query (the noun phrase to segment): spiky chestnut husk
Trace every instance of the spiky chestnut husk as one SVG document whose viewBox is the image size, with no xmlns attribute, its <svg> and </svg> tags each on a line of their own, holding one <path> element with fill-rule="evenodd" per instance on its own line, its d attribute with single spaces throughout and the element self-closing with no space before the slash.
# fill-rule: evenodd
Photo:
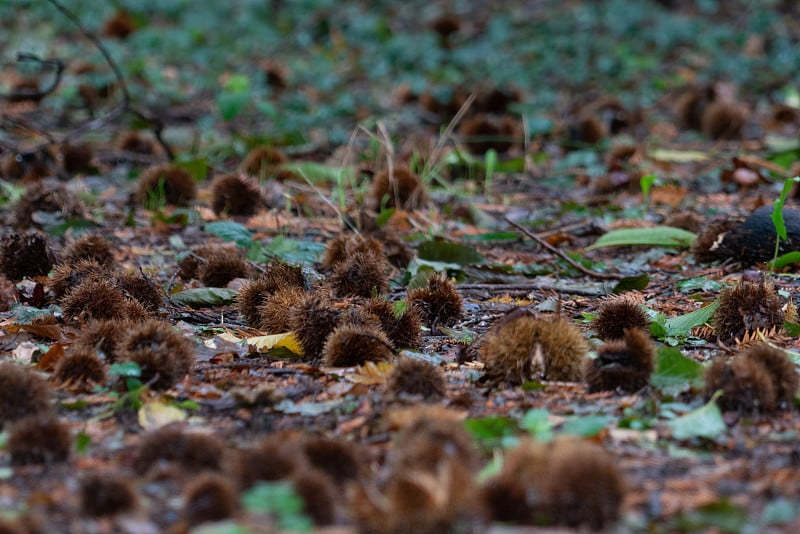
<svg viewBox="0 0 800 534">
<path fill-rule="evenodd" d="M 341 486 L 349 481 L 354 481 L 367 472 L 369 463 L 368 451 L 353 442 L 340 439 L 320 437 L 312 437 L 304 440 L 302 444 L 302 450 L 308 463 L 316 469 L 325 473 Z"/>
<path fill-rule="evenodd" d="M 499 153 L 505 153 L 514 145 L 517 135 L 517 122 L 509 116 L 494 116 L 486 114 L 479 114 L 465 120 L 459 128 L 459 135 L 464 139 L 464 143 L 470 153 L 477 154 L 483 154 L 492 149 Z"/>
<path fill-rule="evenodd" d="M 121 290 L 126 297 L 138 302 L 148 311 L 155 312 L 162 306 L 164 302 L 161 289 L 147 277 L 142 273 L 138 273 L 129 271 L 117 275 L 114 279 L 115 283 Z"/>
<path fill-rule="evenodd" d="M 12 233 L 0 237 L 0 272 L 12 280 L 18 281 L 26 277 L 31 277 L 47 275 L 52 267 L 51 254 L 46 235 L 37 233 L 31 234 L 24 234 Z"/>
<path fill-rule="evenodd" d="M 304 469 L 294 474 L 290 480 L 292 486 L 295 492 L 303 501 L 303 510 L 313 521 L 315 525 L 321 526 L 334 524 L 336 514 L 336 506 L 338 490 L 331 480 L 326 474 L 315 469 Z"/>
<path fill-rule="evenodd" d="M 288 163 L 289 159 L 283 152 L 276 148 L 267 146 L 259 146 L 252 149 L 246 156 L 242 162 L 240 168 L 243 172 L 256 177 L 269 177 L 273 176 L 281 165 Z"/>
<path fill-rule="evenodd" d="M 716 401 L 721 409 L 727 411 L 737 411 L 745 413 L 770 412 L 776 408 L 776 393 L 770 372 L 759 361 L 749 358 L 738 356 L 729 364 L 723 360 L 717 360 L 706 370 L 705 379 L 705 399 L 711 399 L 716 391 L 721 390 L 722 394 Z"/>
<path fill-rule="evenodd" d="M 679 98 L 676 103 L 675 109 L 679 123 L 684 129 L 701 130 L 703 125 L 703 118 L 705 110 L 716 98 L 716 90 L 711 86 L 705 86 L 703 87 L 692 87 L 685 91 Z"/>
<path fill-rule="evenodd" d="M 468 471 L 477 466 L 479 462 L 479 457 L 473 441 L 460 421 L 444 417 L 438 418 L 427 415 L 423 412 L 421 416 L 415 418 L 396 435 L 393 448 L 389 459 L 391 468 L 396 470 L 409 469 L 419 469 L 429 472 L 434 472 L 442 462 L 451 461 Z"/>
<path fill-rule="evenodd" d="M 224 287 L 232 280 L 236 278 L 247 278 L 250 273 L 250 268 L 241 250 L 222 246 L 207 247 L 202 257 L 207 261 L 199 262 L 197 275 L 200 281 L 207 287 Z"/>
<path fill-rule="evenodd" d="M 0 312 L 4 312 L 9 311 L 12 305 L 18 301 L 19 294 L 15 284 L 6 277 L 0 274 Z"/>
<path fill-rule="evenodd" d="M 720 340 L 726 343 L 733 343 L 737 339 L 744 339 L 747 334 L 753 334 L 756 330 L 769 331 L 775 328 L 779 329 L 783 326 L 784 318 L 781 299 L 778 295 L 772 282 L 764 279 L 756 282 L 742 281 L 735 286 L 723 289 L 719 298 L 719 306 L 712 316 L 711 323 Z"/>
<path fill-rule="evenodd" d="M 267 85 L 276 90 L 284 90 L 288 85 L 288 70 L 285 64 L 272 60 L 265 60 L 259 63 L 259 69 L 263 72 Z"/>
<path fill-rule="evenodd" d="M 124 294 L 113 281 L 96 275 L 85 279 L 67 292 L 61 300 L 62 311 L 65 321 L 74 322 L 84 322 L 97 319 L 110 319 L 123 320 L 127 319 L 140 320 L 148 316 L 149 312 L 137 301 L 126 298 Z"/>
<path fill-rule="evenodd" d="M 324 269 L 332 269 L 339 264 L 345 262 L 356 253 L 372 253 L 380 257 L 385 257 L 384 248 L 381 242 L 372 236 L 367 236 L 363 234 L 339 234 L 331 240 L 326 247 L 321 263 Z"/>
<path fill-rule="evenodd" d="M 308 295 L 290 311 L 290 323 L 294 332 L 303 349 L 305 361 L 317 361 L 321 356 L 328 337 L 336 327 L 339 320 L 340 311 L 333 306 L 328 298 L 314 293 Z"/>
<path fill-rule="evenodd" d="M 108 363 L 115 362 L 118 358 L 117 351 L 121 340 L 135 325 L 135 321 L 125 320 L 102 319 L 88 322 L 81 330 L 72 345 L 74 351 L 92 352 Z"/>
<path fill-rule="evenodd" d="M 70 144 L 64 141 L 59 148 L 59 154 L 62 166 L 65 171 L 71 175 L 87 173 L 91 171 L 91 162 L 93 155 L 93 149 L 89 143 Z"/>
<path fill-rule="evenodd" d="M 605 340 L 622 339 L 624 336 L 624 331 L 629 328 L 635 328 L 646 330 L 649 328 L 650 320 L 647 314 L 642 307 L 635 303 L 624 299 L 609 301 L 601 305 L 598 311 L 598 314 L 593 324 L 599 338 Z"/>
<path fill-rule="evenodd" d="M 59 381 L 65 383 L 77 383 L 104 384 L 106 377 L 106 370 L 105 365 L 94 352 L 79 347 L 77 350 L 73 347 L 72 352 L 59 360 L 54 371 L 54 377 Z"/>
<path fill-rule="evenodd" d="M 450 13 L 444 13 L 437 17 L 430 23 L 430 27 L 442 38 L 448 38 L 450 35 L 459 31 L 461 27 L 461 23 L 460 19 L 456 14 Z"/>
<path fill-rule="evenodd" d="M 413 289 L 407 293 L 408 308 L 417 307 L 429 325 L 440 325 L 453 326 L 463 316 L 463 300 L 453 284 L 443 272 L 439 274 L 431 274 L 425 286 Z"/>
<path fill-rule="evenodd" d="M 116 142 L 117 147 L 122 150 L 139 154 L 150 155 L 154 154 L 156 150 L 154 142 L 150 139 L 142 136 L 138 131 L 128 131 L 121 135 Z"/>
<path fill-rule="evenodd" d="M 507 114 L 511 105 L 522 101 L 523 96 L 520 90 L 515 87 L 500 87 L 496 86 L 482 92 L 475 101 L 475 109 L 485 113 L 502 114 Z"/>
<path fill-rule="evenodd" d="M 579 116 L 577 120 L 571 127 L 571 137 L 582 143 L 593 145 L 598 143 L 604 139 L 608 133 L 601 120 L 592 114 Z"/>
<path fill-rule="evenodd" d="M 23 195 L 14 207 L 14 217 L 16 225 L 21 228 L 27 228 L 34 225 L 34 214 L 38 211 L 58 214 L 65 219 L 77 218 L 83 214 L 83 208 L 77 199 L 62 183 L 49 179 L 45 179 L 29 185 Z"/>
<path fill-rule="evenodd" d="M 124 10 L 120 9 L 115 12 L 111 17 L 105 20 L 102 30 L 102 34 L 107 37 L 120 39 L 124 39 L 136 31 L 136 24 L 134 19 L 131 14 Z"/>
<path fill-rule="evenodd" d="M 375 209 L 394 207 L 409 210 L 421 209 L 427 202 L 427 193 L 420 177 L 404 166 L 398 166 L 391 169 L 385 169 L 374 176 L 370 195 Z"/>
<path fill-rule="evenodd" d="M 11 463 L 15 465 L 60 463 L 68 460 L 71 450 L 72 438 L 69 426 L 50 415 L 43 416 L 30 416 L 15 422 L 9 427 L 6 448 L 11 457 Z"/>
<path fill-rule="evenodd" d="M 211 192 L 212 198 L 211 207 L 215 214 L 219 215 L 224 213 L 228 215 L 241 216 L 247 216 L 256 213 L 263 204 L 262 193 L 257 183 L 247 175 L 238 174 L 217 175 L 211 185 Z"/>
<path fill-rule="evenodd" d="M 208 522 L 220 521 L 232 517 L 236 511 L 238 506 L 236 491 L 227 478 L 215 473 L 203 473 L 194 478 L 188 485 L 184 493 L 184 506 L 182 514 L 184 519 L 191 527 Z"/>
<path fill-rule="evenodd" d="M 101 277 L 110 277 L 112 271 L 103 266 L 93 259 L 81 259 L 71 263 L 63 263 L 55 267 L 50 284 L 50 289 L 59 301 L 72 289 L 87 279 Z"/>
<path fill-rule="evenodd" d="M 156 207 L 151 204 L 163 194 L 163 200 L 168 204 L 180 206 L 186 205 L 197 197 L 197 189 L 194 179 L 188 171 L 180 167 L 169 164 L 163 164 L 149 167 L 142 172 L 138 179 L 137 194 L 138 201 L 145 206 Z"/>
<path fill-rule="evenodd" d="M 93 260 L 105 268 L 115 268 L 116 264 L 112 244 L 106 237 L 96 234 L 86 234 L 77 238 L 64 248 L 60 254 L 61 264 L 74 264 L 82 260 Z"/>
<path fill-rule="evenodd" d="M 486 332 L 480 340 L 478 351 L 478 356 L 484 364 L 487 377 L 491 380 L 515 385 L 530 380 L 542 377 L 548 380 L 577 381 L 581 379 L 583 362 L 588 350 L 588 344 L 579 330 L 568 321 L 563 319 L 548 320 L 540 318 L 530 311 L 522 308 L 511 311 Z"/>
<path fill-rule="evenodd" d="M 136 494 L 131 483 L 127 478 L 115 473 L 93 472 L 81 478 L 79 491 L 80 499 L 81 513 L 86 516 L 100 517 L 109 516 L 129 511 L 135 508 L 137 503 Z"/>
<path fill-rule="evenodd" d="M 322 351 L 323 362 L 326 366 L 335 367 L 345 367 L 361 365 L 369 361 L 387 361 L 395 354 L 391 343 L 382 330 L 366 325 L 342 324 L 332 331 L 325 342 Z"/>
<path fill-rule="evenodd" d="M 195 357 L 190 341 L 173 329 L 172 325 L 163 321 L 152 320 L 138 323 L 122 337 L 117 348 L 117 355 L 121 361 L 129 361 L 137 363 L 141 371 L 140 379 L 155 389 L 167 389 L 173 385 L 191 371 Z"/>
<path fill-rule="evenodd" d="M 764 344 L 758 344 L 747 349 L 740 357 L 749 359 L 758 362 L 770 373 L 775 391 L 778 408 L 791 408 L 800 383 L 800 377 L 794 364 L 783 350 Z"/>
<path fill-rule="evenodd" d="M 719 101 L 711 103 L 703 112 L 702 121 L 702 130 L 705 135 L 714 140 L 730 140 L 741 139 L 742 135 L 742 131 L 747 121 L 747 111 L 740 104 Z"/>
<path fill-rule="evenodd" d="M 29 416 L 39 416 L 50 412 L 51 391 L 47 382 L 33 371 L 10 362 L 0 362 L 0 427 Z"/>
<path fill-rule="evenodd" d="M 520 524 L 559 525 L 596 530 L 608 528 L 618 520 L 625 491 L 624 481 L 612 459 L 603 449 L 598 446 L 571 438 L 558 438 L 552 443 L 544 444 L 525 441 L 507 454 L 502 471 L 499 475 L 488 481 L 483 490 L 484 500 L 493 520 Z"/>
<path fill-rule="evenodd" d="M 257 310 L 259 321 L 256 326 L 261 330 L 271 334 L 276 334 L 286 332 L 291 330 L 292 324 L 290 310 L 301 303 L 308 293 L 304 290 L 296 287 L 285 287 L 266 297 Z"/>
<path fill-rule="evenodd" d="M 264 439 L 255 447 L 240 450 L 235 463 L 234 471 L 241 487 L 246 489 L 260 481 L 270 482 L 288 478 L 294 473 L 306 467 L 306 459 L 293 444 L 277 435 L 273 435 Z"/>
<path fill-rule="evenodd" d="M 396 348 L 418 348 L 421 343 L 422 334 L 421 329 L 421 314 L 418 308 L 412 307 L 406 309 L 400 316 L 396 316 L 392 304 L 387 300 L 380 298 L 371 298 L 366 301 L 362 307 L 363 313 L 375 315 L 380 322 L 382 328 Z"/>
<path fill-rule="evenodd" d="M 365 252 L 356 252 L 347 260 L 336 265 L 332 273 L 327 279 L 336 297 L 344 297 L 355 296 L 368 298 L 376 294 L 384 294 L 388 289 L 388 274 L 390 267 L 384 256 L 379 256 L 373 253 Z"/>
<path fill-rule="evenodd" d="M 257 279 L 246 282 L 239 291 L 236 299 L 239 312 L 250 326 L 259 327 L 261 320 L 260 308 L 270 296 L 279 291 L 290 287 L 305 290 L 306 284 L 304 276 L 300 267 L 295 266 L 281 262 L 274 262 L 267 267 L 265 272 L 260 275 Z"/>
<path fill-rule="evenodd" d="M 140 475 L 144 475 L 155 465 L 162 461 L 174 462 L 182 467 L 188 472 L 197 472 L 205 470 L 215 471 L 219 470 L 224 449 L 222 441 L 216 435 L 191 431 L 178 424 L 171 424 L 145 434 L 136 448 L 132 466 L 135 472 Z"/>
<path fill-rule="evenodd" d="M 589 392 L 606 391 L 617 391 L 636 392 L 649 384 L 651 375 L 654 369 L 656 358 L 654 345 L 646 332 L 637 328 L 630 328 L 624 330 L 624 339 L 608 341 L 597 350 L 597 357 L 593 360 L 586 360 L 584 367 L 584 378 Z"/>
<path fill-rule="evenodd" d="M 403 394 L 419 396 L 428 401 L 438 401 L 446 396 L 446 379 L 441 369 L 431 363 L 410 358 L 405 358 L 397 363 L 387 380 L 387 392 L 393 395 L 399 395 Z"/>
</svg>

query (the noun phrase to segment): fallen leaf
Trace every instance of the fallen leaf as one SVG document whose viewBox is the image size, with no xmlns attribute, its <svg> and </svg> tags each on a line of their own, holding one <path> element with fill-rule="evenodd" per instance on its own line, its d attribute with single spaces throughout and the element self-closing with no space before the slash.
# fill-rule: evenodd
<svg viewBox="0 0 800 534">
<path fill-rule="evenodd" d="M 186 412 L 170 404 L 166 404 L 161 402 L 151 402 L 144 405 L 139 409 L 138 416 L 138 421 L 141 427 L 145 430 L 152 430 L 166 425 L 173 422 L 179 422 L 184 421 L 188 418 Z"/>
<path fill-rule="evenodd" d="M 14 358 L 23 362 L 31 362 L 33 358 L 33 355 L 39 351 L 39 347 L 35 344 L 29 341 L 23 341 L 12 351 L 12 355 Z"/>
<path fill-rule="evenodd" d="M 283 348 L 299 356 L 303 355 L 303 350 L 293 331 L 285 333 L 251 337 L 246 339 L 247 344 L 258 352 L 264 352 L 279 348 Z"/>
<path fill-rule="evenodd" d="M 361 366 L 357 367 L 353 372 L 344 376 L 347 380 L 355 383 L 367 385 L 377 385 L 385 383 L 388 377 L 394 368 L 394 364 L 387 362 L 374 362 L 370 361 Z"/>
</svg>

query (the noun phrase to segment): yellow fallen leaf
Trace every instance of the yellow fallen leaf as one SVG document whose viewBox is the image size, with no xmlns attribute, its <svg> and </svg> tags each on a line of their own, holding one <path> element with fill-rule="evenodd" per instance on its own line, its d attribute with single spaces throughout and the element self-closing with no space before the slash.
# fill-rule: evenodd
<svg viewBox="0 0 800 534">
<path fill-rule="evenodd" d="M 285 333 L 251 337 L 246 339 L 248 345 L 260 352 L 268 351 L 278 348 L 284 348 L 299 356 L 304 354 L 302 348 L 294 332 L 287 332 Z"/>
<path fill-rule="evenodd" d="M 141 427 L 145 430 L 152 430 L 166 425 L 173 422 L 179 422 L 187 420 L 187 414 L 179 408 L 172 405 L 159 402 L 151 402 L 142 406 L 138 412 L 138 421 Z"/>
<path fill-rule="evenodd" d="M 648 155 L 653 159 L 661 161 L 677 163 L 685 163 L 709 160 L 709 156 L 706 152 L 693 150 L 654 149 Z"/>
<path fill-rule="evenodd" d="M 389 375 L 394 368 L 394 364 L 387 362 L 374 362 L 370 361 L 359 367 L 352 373 L 348 373 L 345 377 L 347 380 L 355 383 L 367 385 L 376 385 L 385 383 Z"/>
<path fill-rule="evenodd" d="M 233 334 L 229 332 L 225 332 L 221 334 L 216 335 L 218 336 L 217 337 L 225 341 L 231 342 L 233 343 L 237 343 L 241 341 L 241 338 L 240 338 Z"/>
</svg>

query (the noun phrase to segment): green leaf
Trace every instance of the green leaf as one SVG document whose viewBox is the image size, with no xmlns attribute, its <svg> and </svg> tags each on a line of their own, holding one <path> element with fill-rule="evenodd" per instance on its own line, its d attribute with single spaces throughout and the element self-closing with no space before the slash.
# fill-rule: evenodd
<svg viewBox="0 0 800 534">
<path fill-rule="evenodd" d="M 726 432 L 727 428 L 719 408 L 716 401 L 722 393 L 718 391 L 714 395 L 705 405 L 693 411 L 667 423 L 675 439 L 683 440 L 697 437 L 701 438 L 713 439 Z"/>
<path fill-rule="evenodd" d="M 592 415 L 581 417 L 572 417 L 566 420 L 561 429 L 561 433 L 581 437 L 592 437 L 596 436 L 606 428 L 615 418 L 607 415 Z"/>
<path fill-rule="evenodd" d="M 782 497 L 767 503 L 761 515 L 761 524 L 766 525 L 787 523 L 795 519 L 799 511 L 797 503 Z"/>
<path fill-rule="evenodd" d="M 518 425 L 512 418 L 500 416 L 487 416 L 487 417 L 468 419 L 464 421 L 464 425 L 467 431 L 478 441 L 489 447 L 508 445 L 510 441 L 516 441 L 515 437 L 518 430 Z"/>
<path fill-rule="evenodd" d="M 649 283 L 650 279 L 646 273 L 641 275 L 622 278 L 615 286 L 611 292 L 617 294 L 627 291 L 638 290 L 644 290 Z"/>
<path fill-rule="evenodd" d="M 691 386 L 698 387 L 702 386 L 704 371 L 702 364 L 684 356 L 678 348 L 672 347 L 659 347 L 657 354 L 657 361 L 656 368 L 651 378 L 651 382 L 655 388 L 662 390 L 684 390 Z"/>
<path fill-rule="evenodd" d="M 294 402 L 290 400 L 283 400 L 272 408 L 276 411 L 289 414 L 297 414 L 309 416 L 316 416 L 331 412 L 338 409 L 344 412 L 348 412 L 355 408 L 355 400 L 351 397 L 318 402 Z"/>
<path fill-rule="evenodd" d="M 208 162 L 206 158 L 196 158 L 183 161 L 176 161 L 173 165 L 184 169 L 191 174 L 194 179 L 199 182 L 205 180 L 208 174 Z"/>
<path fill-rule="evenodd" d="M 509 231 L 499 231 L 495 232 L 489 232 L 481 234 L 468 235 L 461 237 L 465 241 L 488 242 L 513 241 L 516 241 L 520 239 L 519 234 Z"/>
<path fill-rule="evenodd" d="M 171 300 L 183 305 L 193 307 L 206 307 L 226 305 L 231 304 L 237 294 L 236 290 L 225 288 L 201 287 L 186 290 L 170 295 Z"/>
<path fill-rule="evenodd" d="M 796 337 L 800 335 L 800 324 L 793 323 L 786 321 L 788 322 L 784 322 L 784 328 L 790 336 Z"/>
<path fill-rule="evenodd" d="M 208 223 L 203 227 L 205 231 L 226 241 L 231 241 L 243 248 L 247 248 L 251 245 L 253 241 L 251 232 L 247 228 L 241 224 L 233 221 L 216 221 Z"/>
<path fill-rule="evenodd" d="M 139 378 L 141 375 L 141 370 L 138 364 L 132 361 L 126 361 L 112 364 L 109 369 L 109 374 L 112 376 L 122 377 Z"/>
<path fill-rule="evenodd" d="M 474 248 L 456 243 L 440 240 L 432 240 L 421 243 L 417 248 L 417 253 L 419 258 L 427 261 L 448 263 L 460 265 L 470 265 L 484 262 L 484 257 L 474 249 Z"/>
<path fill-rule="evenodd" d="M 309 264 L 315 262 L 325 248 L 325 244 L 304 240 L 297 240 L 280 236 L 274 238 L 271 242 L 263 247 L 264 252 L 290 263 L 304 263 Z"/>
<path fill-rule="evenodd" d="M 708 153 L 704 151 L 686 150 L 656 149 L 649 152 L 649 156 L 653 159 L 661 161 L 679 163 L 683 163 L 703 161 L 709 159 Z"/>
<path fill-rule="evenodd" d="M 784 254 L 780 255 L 772 261 L 768 262 L 768 267 L 773 270 L 777 269 L 781 269 L 789 265 L 796 264 L 800 264 L 800 251 L 791 251 Z"/>
<path fill-rule="evenodd" d="M 243 109 L 250 99 L 249 80 L 246 76 L 240 75 L 234 75 L 227 80 L 222 90 L 217 97 L 217 105 L 223 119 L 227 121 L 237 116 Z"/>
<path fill-rule="evenodd" d="M 777 233 L 778 241 L 783 240 L 787 240 L 787 234 L 783 214 L 783 207 L 795 183 L 800 183 L 800 177 L 796 177 L 788 179 L 784 182 L 780 196 L 773 202 L 773 210 L 771 217 Z"/>
<path fill-rule="evenodd" d="M 701 291 L 718 291 L 722 288 L 722 284 L 720 282 L 703 277 L 695 277 L 682 280 L 677 283 L 677 288 L 682 292 L 688 292 L 700 290 Z"/>
<path fill-rule="evenodd" d="M 344 180 L 352 180 L 354 177 L 353 169 L 349 167 L 339 167 L 313 162 L 295 162 L 282 165 L 282 168 L 291 171 L 311 183 L 316 184 L 332 183 L 336 184 Z"/>
<path fill-rule="evenodd" d="M 748 513 L 745 508 L 732 504 L 727 498 L 706 504 L 692 510 L 685 512 L 678 520 L 681 531 L 706 531 L 712 529 L 726 533 L 740 533 L 748 518 Z"/>
<path fill-rule="evenodd" d="M 693 311 L 684 315 L 667 319 L 664 325 L 668 336 L 684 335 L 688 335 L 692 328 L 705 324 L 709 321 L 716 310 L 719 306 L 719 299 L 711 304 Z"/>
<path fill-rule="evenodd" d="M 640 185 L 642 192 L 644 205 L 649 203 L 649 194 L 651 189 L 657 178 L 656 174 L 648 174 L 640 177 Z"/>
<path fill-rule="evenodd" d="M 84 432 L 78 432 L 75 437 L 75 449 L 78 454 L 83 455 L 87 453 L 92 441 L 90 436 Z"/>
<path fill-rule="evenodd" d="M 545 409 L 531 409 L 524 415 L 519 424 L 520 428 L 527 431 L 533 438 L 539 441 L 550 441 L 553 437 L 553 433 L 552 429 L 553 425 L 549 420 L 549 412 Z"/>
<path fill-rule="evenodd" d="M 238 524 L 232 520 L 227 520 L 210 523 L 204 523 L 191 529 L 191 534 L 253 534 L 252 531 Z"/>
<path fill-rule="evenodd" d="M 303 512 L 305 505 L 303 500 L 295 491 L 290 482 L 260 482 L 242 494 L 241 501 L 243 508 L 249 512 L 266 514 L 276 517 L 280 529 L 291 532 L 310 532 L 313 528 L 313 522 Z"/>
<path fill-rule="evenodd" d="M 593 245 L 589 246 L 586 250 L 591 250 L 603 247 L 641 245 L 684 248 L 689 247 L 696 238 L 695 234 L 682 229 L 666 226 L 657 226 L 648 228 L 622 228 L 609 231 L 598 239 Z"/>
</svg>

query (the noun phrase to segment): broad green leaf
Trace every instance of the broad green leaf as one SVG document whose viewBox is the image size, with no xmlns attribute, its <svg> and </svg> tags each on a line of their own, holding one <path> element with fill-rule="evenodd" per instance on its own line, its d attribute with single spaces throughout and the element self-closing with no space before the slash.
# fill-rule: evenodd
<svg viewBox="0 0 800 534">
<path fill-rule="evenodd" d="M 728 430 L 716 401 L 722 393 L 718 391 L 705 405 L 687 414 L 667 423 L 675 439 L 683 440 L 697 437 L 701 438 L 714 439 Z"/>
<path fill-rule="evenodd" d="M 274 238 L 271 242 L 263 247 L 264 252 L 290 263 L 314 263 L 320 255 L 325 250 L 325 244 L 306 240 L 296 240 L 279 236 Z"/>
<path fill-rule="evenodd" d="M 246 339 L 247 344 L 253 347 L 259 352 L 264 352 L 280 348 L 285 348 L 297 356 L 302 356 L 303 352 L 302 347 L 293 332 L 251 337 Z"/>
<path fill-rule="evenodd" d="M 552 424 L 549 419 L 549 412 L 545 409 L 532 409 L 527 411 L 520 421 L 519 425 L 522 429 L 527 431 L 533 438 L 539 441 L 550 441 L 553 437 Z"/>
<path fill-rule="evenodd" d="M 137 378 L 141 376 L 141 370 L 138 364 L 132 361 L 126 361 L 124 362 L 118 362 L 111 365 L 109 369 L 109 374 L 112 376 Z"/>
<path fill-rule="evenodd" d="M 484 257 L 474 249 L 474 248 L 456 243 L 440 240 L 433 240 L 421 243 L 417 248 L 418 257 L 423 260 L 461 265 L 468 265 L 480 263 L 484 262 Z"/>
<path fill-rule="evenodd" d="M 354 173 L 352 168 L 348 167 L 339 167 L 313 162 L 296 162 L 282 165 L 282 168 L 293 172 L 302 178 L 313 184 L 331 183 L 335 184 L 345 180 L 350 180 L 354 178 Z"/>
<path fill-rule="evenodd" d="M 196 158 L 183 161 L 177 161 L 173 164 L 184 169 L 191 174 L 194 179 L 199 182 L 205 180 L 208 174 L 208 162 L 206 158 Z"/>
<path fill-rule="evenodd" d="M 226 305 L 231 304 L 237 294 L 236 290 L 225 288 L 202 287 L 185 290 L 169 296 L 172 300 L 182 305 L 194 307 L 206 307 Z"/>
<path fill-rule="evenodd" d="M 222 90 L 217 96 L 217 105 L 223 119 L 227 121 L 237 116 L 243 109 L 250 99 L 249 80 L 246 76 L 238 75 L 230 77 L 226 82 Z"/>
<path fill-rule="evenodd" d="M 678 348 L 672 347 L 660 347 L 658 351 L 656 368 L 651 378 L 651 382 L 655 388 L 662 390 L 669 389 L 683 390 L 691 386 L 698 387 L 702 386 L 704 371 L 702 364 L 684 356 Z"/>
<path fill-rule="evenodd" d="M 616 246 L 647 245 L 651 246 L 672 247 L 684 248 L 690 246 L 696 238 L 695 234 L 679 228 L 664 226 L 656 226 L 647 228 L 622 228 L 609 231 L 598 239 L 593 245 L 589 246 L 586 250 L 591 250 L 604 247 Z"/>
<path fill-rule="evenodd" d="M 780 255 L 773 261 L 768 262 L 768 267 L 771 269 L 781 269 L 789 265 L 796 264 L 800 264 L 800 251 L 791 251 L 784 254 Z M 785 232 L 785 225 L 784 230 Z"/>
<path fill-rule="evenodd" d="M 468 432 L 478 441 L 482 442 L 485 446 L 490 447 L 509 445 L 509 440 L 516 441 L 515 436 L 518 430 L 518 425 L 512 418 L 500 416 L 487 416 L 480 418 L 468 419 L 464 421 L 464 425 Z"/>
<path fill-rule="evenodd" d="M 771 218 L 776 230 L 779 240 L 787 240 L 787 234 L 783 214 L 783 208 L 788 197 L 794 185 L 800 181 L 800 177 L 795 177 L 785 181 L 779 198 L 774 201 L 773 206 L 773 211 L 771 215 Z"/>
<path fill-rule="evenodd" d="M 81 431 L 76 434 L 74 442 L 74 447 L 77 453 L 83 455 L 87 453 L 92 442 L 92 440 L 90 436 L 84 432 Z"/>
<path fill-rule="evenodd" d="M 692 328 L 703 325 L 709 321 L 716 310 L 719 306 L 719 299 L 711 304 L 693 311 L 684 315 L 667 319 L 664 325 L 666 330 L 666 335 L 670 336 L 683 335 L 688 335 Z"/>
<path fill-rule="evenodd" d="M 705 531 L 714 530 L 720 532 L 733 534 L 742 532 L 742 528 L 747 522 L 749 515 L 747 510 L 743 507 L 732 503 L 726 499 L 705 504 L 693 510 L 685 512 L 678 520 L 680 531 Z"/>
<path fill-rule="evenodd" d="M 498 231 L 496 232 L 489 232 L 481 234 L 467 235 L 460 238 L 466 241 L 487 242 L 510 241 L 515 241 L 520 239 L 520 235 L 514 232 L 508 231 Z"/>
<path fill-rule="evenodd" d="M 656 149 L 649 152 L 649 155 L 652 159 L 661 161 L 677 163 L 683 163 L 704 161 L 709 159 L 709 155 L 704 151 L 688 150 Z"/>
<path fill-rule="evenodd" d="M 238 524 L 232 520 L 227 520 L 210 523 L 207 522 L 191 529 L 191 534 L 253 534 L 252 531 Z"/>
<path fill-rule="evenodd" d="M 656 174 L 648 174 L 640 177 L 640 186 L 642 191 L 643 199 L 643 204 L 648 204 L 650 191 L 657 178 Z"/>
<path fill-rule="evenodd" d="M 641 275 L 622 278 L 615 286 L 611 292 L 617 294 L 627 291 L 638 290 L 644 290 L 649 283 L 650 279 L 646 273 Z"/>
<path fill-rule="evenodd" d="M 232 221 L 215 221 L 205 224 L 204 229 L 206 232 L 221 238 L 226 241 L 231 241 L 243 248 L 248 248 L 253 242 L 251 232 L 246 227 L 239 223 Z"/>
<path fill-rule="evenodd" d="M 310 518 L 304 514 L 305 505 L 303 500 L 295 491 L 290 482 L 280 481 L 282 482 L 260 482 L 242 494 L 241 501 L 243 508 L 249 512 L 267 514 L 276 518 L 280 530 L 286 532 L 295 532 L 303 533 L 312 531 L 314 525 Z"/>
<path fill-rule="evenodd" d="M 722 288 L 722 284 L 720 282 L 704 277 L 696 277 L 694 278 L 690 278 L 679 281 L 676 285 L 681 292 L 688 292 L 700 290 L 701 291 L 718 291 Z"/>
<path fill-rule="evenodd" d="M 594 437 L 604 430 L 610 423 L 614 421 L 613 417 L 606 415 L 592 415 L 580 417 L 571 417 L 564 423 L 561 429 L 561 433 L 581 437 Z"/>
</svg>

